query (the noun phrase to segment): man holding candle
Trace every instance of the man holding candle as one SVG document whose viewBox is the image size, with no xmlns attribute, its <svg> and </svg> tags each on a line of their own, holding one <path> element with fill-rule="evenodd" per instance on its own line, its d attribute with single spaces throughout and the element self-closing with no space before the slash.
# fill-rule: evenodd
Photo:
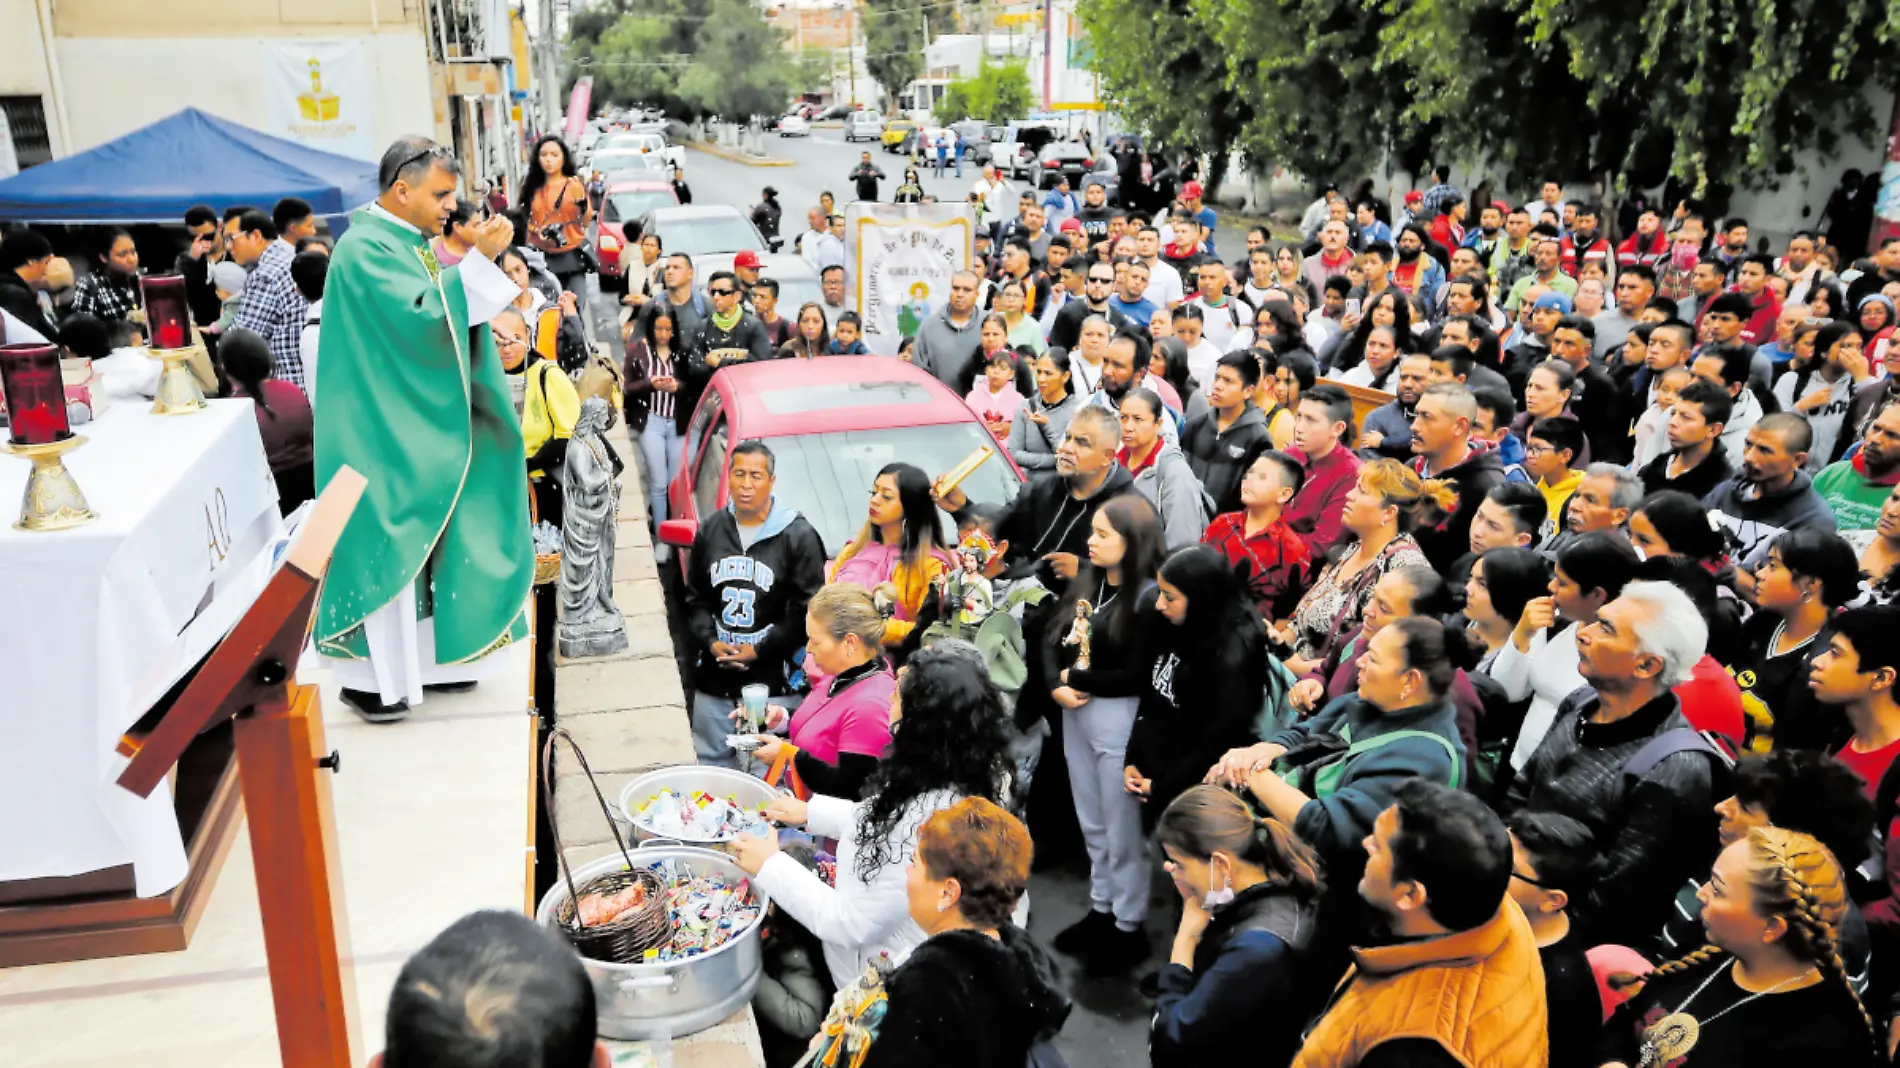
<svg viewBox="0 0 1900 1068">
<path fill-rule="evenodd" d="M 244 297 L 232 326 L 257 332 L 266 339 L 272 354 L 272 377 L 306 387 L 300 344 L 307 304 L 290 277 L 290 265 L 295 255 L 294 245 L 285 240 L 272 216 L 253 209 L 227 224 L 234 259 L 251 270 L 244 288 Z"/>
<path fill-rule="evenodd" d="M 490 671 L 494 650 L 527 636 L 524 609 L 532 578 L 533 552 L 527 525 L 527 484 L 522 472 L 523 438 L 487 322 L 521 292 L 492 261 L 515 236 L 506 217 L 494 217 L 478 228 L 475 250 L 456 266 L 443 269 L 429 249 L 455 204 L 459 166 L 451 151 L 423 137 L 406 137 L 386 150 L 379 169 L 381 193 L 373 205 L 357 212 L 335 251 L 324 285 L 325 320 L 321 334 L 322 401 L 315 406 L 316 485 L 319 490 L 346 464 L 368 475 L 369 487 L 336 546 L 313 634 L 343 687 L 343 699 L 371 723 L 399 720 L 423 699 L 425 688 L 467 688 Z"/>
</svg>

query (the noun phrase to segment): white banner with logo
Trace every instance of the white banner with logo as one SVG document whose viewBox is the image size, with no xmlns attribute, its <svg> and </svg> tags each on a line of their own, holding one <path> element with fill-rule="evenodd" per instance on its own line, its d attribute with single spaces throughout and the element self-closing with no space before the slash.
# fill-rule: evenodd
<svg viewBox="0 0 1900 1068">
<path fill-rule="evenodd" d="M 380 149 L 374 142 L 368 49 L 362 40 L 325 40 L 287 39 L 266 43 L 262 49 L 268 113 L 266 132 L 320 150 L 366 160 L 377 160 Z"/>
<path fill-rule="evenodd" d="M 864 344 L 875 354 L 894 355 L 902 338 L 916 335 L 919 325 L 948 300 L 950 276 L 972 264 L 975 223 L 974 207 L 966 203 L 921 205 L 854 202 L 846 207 L 846 255 L 854 307 L 862 319 Z"/>
</svg>

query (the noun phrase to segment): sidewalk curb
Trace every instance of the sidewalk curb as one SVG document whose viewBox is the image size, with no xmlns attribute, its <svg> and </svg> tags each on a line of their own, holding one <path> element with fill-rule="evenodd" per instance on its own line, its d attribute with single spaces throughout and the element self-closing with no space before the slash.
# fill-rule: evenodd
<svg viewBox="0 0 1900 1068">
<path fill-rule="evenodd" d="M 704 141 L 687 142 L 687 147 L 733 162 L 751 166 L 770 167 L 795 167 L 795 161 L 774 157 L 755 157 Z"/>
</svg>

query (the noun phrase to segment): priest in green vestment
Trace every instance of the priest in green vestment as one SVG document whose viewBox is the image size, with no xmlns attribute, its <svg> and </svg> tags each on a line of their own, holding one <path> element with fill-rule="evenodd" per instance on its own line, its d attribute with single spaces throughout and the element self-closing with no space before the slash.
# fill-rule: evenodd
<svg viewBox="0 0 1900 1068">
<path fill-rule="evenodd" d="M 531 587 L 533 564 L 521 430 L 487 322 L 521 292 L 492 261 L 512 241 L 512 226 L 499 216 L 480 228 L 476 250 L 455 267 L 441 267 L 430 248 L 455 204 L 459 167 L 451 151 L 419 136 L 396 141 L 381 159 L 379 199 L 353 216 L 333 255 L 326 282 L 315 427 L 315 467 L 319 488 L 345 463 L 368 477 L 367 491 L 336 547 L 319 602 L 313 641 L 343 686 L 343 697 L 362 717 L 378 723 L 400 719 L 432 689 L 464 689 L 495 670 L 497 649 L 527 636 L 524 608 Z"/>
</svg>

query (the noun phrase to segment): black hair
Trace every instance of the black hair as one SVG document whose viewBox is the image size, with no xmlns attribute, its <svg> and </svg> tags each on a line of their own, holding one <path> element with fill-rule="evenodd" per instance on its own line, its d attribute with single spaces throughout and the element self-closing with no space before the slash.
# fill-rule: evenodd
<svg viewBox="0 0 1900 1068">
<path fill-rule="evenodd" d="M 1344 423 L 1339 437 L 1342 445 L 1350 443 L 1357 434 L 1351 398 L 1344 390 L 1335 385 L 1328 383 L 1314 386 L 1310 389 L 1304 390 L 1300 399 L 1301 403 L 1311 402 L 1323 407 L 1328 423 Z"/>
<path fill-rule="evenodd" d="M 1566 467 L 1574 464 L 1583 447 L 1584 436 L 1580 423 L 1574 418 L 1559 416 L 1535 420 L 1529 429 L 1527 437 L 1541 439 L 1559 452 L 1568 451 L 1572 456 Z"/>
<path fill-rule="evenodd" d="M 855 862 L 857 878 L 870 884 L 887 865 L 904 865 L 915 848 L 916 827 L 900 836 L 900 826 L 917 801 L 938 792 L 997 800 L 1002 792 L 1007 759 L 1009 709 L 1002 693 L 990 677 L 983 654 L 967 642 L 951 638 L 924 648 L 911 656 L 897 686 L 903 717 L 893 728 L 890 746 L 865 785 L 856 818 L 856 840 L 861 844 Z"/>
<path fill-rule="evenodd" d="M 1284 485 L 1292 489 L 1296 496 L 1303 487 L 1306 477 L 1304 468 L 1291 456 L 1282 450 L 1270 449 L 1263 452 L 1256 458 L 1255 463 L 1267 462 L 1277 469 Z"/>
<path fill-rule="evenodd" d="M 474 201 L 470 199 L 458 199 L 446 218 L 444 229 L 448 231 L 457 226 L 468 223 L 475 215 L 480 206 Z M 279 223 L 279 229 L 283 229 L 283 224 Z"/>
<path fill-rule="evenodd" d="M 763 288 L 769 290 L 775 298 L 780 294 L 780 285 L 778 281 L 769 277 L 762 277 L 752 284 L 752 289 L 758 289 Z"/>
<path fill-rule="evenodd" d="M 741 456 L 752 455 L 764 456 L 768 469 L 768 473 L 775 475 L 776 457 L 772 449 L 759 439 L 747 439 L 732 448 L 727 461 L 728 470 Z"/>
<path fill-rule="evenodd" d="M 909 463 L 895 462 L 881 467 L 874 479 L 891 476 L 895 485 L 903 522 L 901 554 L 906 566 L 914 566 L 928 547 L 946 548 L 946 536 L 941 523 L 942 511 L 931 497 L 931 480 L 922 470 Z M 871 531 L 873 541 L 882 541 L 881 531 L 873 523 Z"/>
<path fill-rule="evenodd" d="M 242 386 L 253 402 L 273 419 L 278 418 L 264 397 L 263 382 L 271 375 L 272 359 L 268 343 L 262 335 L 244 328 L 233 328 L 226 331 L 218 344 L 219 362 L 232 380 Z"/>
<path fill-rule="evenodd" d="M 261 233 L 267 240 L 275 240 L 279 235 L 279 230 L 269 214 L 257 209 L 253 209 L 245 212 L 238 220 L 239 233 Z"/>
<path fill-rule="evenodd" d="M 654 301 L 641 326 L 641 335 L 647 345 L 649 353 L 657 357 L 658 347 L 655 338 L 655 326 L 658 320 L 665 318 L 672 327 L 671 351 L 677 354 L 681 349 L 682 341 L 676 311 L 665 301 Z"/>
<path fill-rule="evenodd" d="M 1900 643 L 1893 640 L 1894 635 L 1900 632 L 1900 606 L 1881 605 L 1852 608 L 1834 617 L 1830 624 L 1835 633 L 1846 639 L 1856 652 L 1861 673 L 1884 669 L 1900 670 Z"/>
<path fill-rule="evenodd" d="M 315 214 L 312 207 L 307 201 L 296 197 L 286 197 L 279 200 L 273 208 L 271 215 L 273 223 L 279 233 L 286 231 L 289 227 Z"/>
<path fill-rule="evenodd" d="M 1556 558 L 1557 567 L 1586 594 L 1596 590 L 1604 590 L 1606 603 L 1618 597 L 1626 584 L 1635 577 L 1640 560 L 1627 539 L 1619 533 L 1596 531 L 1581 535 L 1560 550 Z"/>
<path fill-rule="evenodd" d="M 1265 320 L 1271 323 L 1277 337 L 1285 339 L 1292 344 L 1303 347 L 1304 343 L 1298 318 L 1292 307 L 1289 294 L 1289 300 L 1272 299 L 1263 301 L 1256 313 L 1256 321 Z"/>
<path fill-rule="evenodd" d="M 1389 289 L 1368 301 L 1361 311 L 1361 318 L 1353 333 L 1347 337 L 1334 354 L 1332 370 L 1336 373 L 1349 370 L 1363 361 L 1365 343 L 1375 326 L 1372 312 L 1381 301 L 1391 301 L 1395 321 L 1390 327 L 1399 356 L 1405 355 L 1411 342 L 1412 305 L 1395 287 Z"/>
<path fill-rule="evenodd" d="M 1657 274 L 1653 267 L 1642 263 L 1637 263 L 1626 265 L 1618 265 L 1618 277 L 1632 277 L 1647 281 L 1650 285 L 1655 286 L 1659 280 Z"/>
<path fill-rule="evenodd" d="M 1733 413 L 1734 399 L 1727 391 L 1701 378 L 1696 378 L 1677 392 L 1677 404 L 1687 403 L 1697 405 L 1706 423 L 1726 426 Z"/>
<path fill-rule="evenodd" d="M 290 276 L 299 293 L 307 302 L 314 303 L 322 299 L 324 293 L 330 257 L 322 252 L 298 252 L 293 258 L 290 265 Z"/>
<path fill-rule="evenodd" d="M 247 205 L 235 205 L 226 208 L 223 212 L 220 221 L 221 225 L 228 223 L 233 219 L 239 218 L 246 213 L 256 209 Z"/>
<path fill-rule="evenodd" d="M 1812 446 L 1813 433 L 1811 424 L 1806 416 L 1794 411 L 1778 411 L 1763 416 L 1755 423 L 1755 428 L 1781 436 L 1789 454 L 1806 453 Z"/>
<path fill-rule="evenodd" d="M 820 271 L 820 275 L 821 279 L 830 274 L 831 272 L 836 271 L 842 275 L 845 273 L 845 268 L 841 265 L 833 264 L 825 267 Z"/>
<path fill-rule="evenodd" d="M 1573 901 L 1579 901 L 1595 882 L 1600 865 L 1596 846 L 1591 830 L 1578 820 L 1555 812 L 1525 811 L 1512 816 L 1507 828 L 1529 856 L 1536 875 L 1536 885 L 1545 890 L 1562 891 Z"/>
<path fill-rule="evenodd" d="M 1275 355 L 1276 368 L 1287 369 L 1295 378 L 1299 386 L 1301 400 L 1314 388 L 1318 378 L 1318 369 L 1316 361 L 1308 352 L 1297 350 Z"/>
<path fill-rule="evenodd" d="M 847 323 L 862 330 L 862 321 L 859 315 L 855 311 L 847 310 L 842 312 L 838 316 L 836 325 L 843 325 Z"/>
<path fill-rule="evenodd" d="M 1530 482 L 1507 482 L 1500 483 L 1489 491 L 1486 496 L 1509 514 L 1519 533 L 1532 534 L 1534 544 L 1540 530 L 1548 515 L 1548 499 Z"/>
<path fill-rule="evenodd" d="M 1747 296 L 1735 291 L 1727 291 L 1718 295 L 1710 302 L 1705 311 L 1704 315 L 1724 314 L 1731 315 L 1745 323 L 1750 319 L 1753 313 L 1753 304 Z"/>
<path fill-rule="evenodd" d="M 102 359 L 110 356 L 112 349 L 110 332 L 105 322 L 90 314 L 75 314 L 70 316 L 60 325 L 57 340 L 60 345 L 78 356 L 94 359 Z"/>
<path fill-rule="evenodd" d="M 1443 576 L 1428 566 L 1413 565 L 1396 568 L 1387 574 L 1398 574 L 1404 581 L 1410 590 L 1411 615 L 1423 618 L 1437 618 L 1450 613 L 1453 607 L 1452 594 Z"/>
<path fill-rule="evenodd" d="M 1646 497 L 1637 508 L 1672 552 L 1692 560 L 1713 562 L 1721 559 L 1728 553 L 1725 535 L 1710 522 L 1707 509 L 1694 496 L 1677 490 L 1661 490 Z"/>
<path fill-rule="evenodd" d="M 1778 554 L 1784 566 L 1794 575 L 1817 580 L 1821 585 L 1820 598 L 1829 610 L 1837 611 L 1860 595 L 1860 568 L 1857 555 L 1853 548 L 1835 532 L 1809 526 L 1790 529 L 1776 537 L 1771 544 L 1771 552 Z"/>
<path fill-rule="evenodd" d="M 1121 399 L 1122 404 L 1126 404 L 1130 400 L 1138 400 L 1150 409 L 1151 416 L 1158 421 L 1165 410 L 1165 406 L 1158 393 L 1144 387 L 1137 386 L 1128 390 Z"/>
<path fill-rule="evenodd" d="M 1508 392 L 1494 388 L 1485 388 L 1472 391 L 1479 410 L 1489 411 L 1493 417 L 1493 430 L 1509 427 L 1517 412 L 1515 400 Z"/>
<path fill-rule="evenodd" d="M 1557 330 L 1566 329 L 1573 330 L 1580 334 L 1585 340 L 1595 341 L 1596 332 L 1594 323 L 1587 317 L 1573 313 L 1564 315 L 1553 329 L 1553 333 Z"/>
<path fill-rule="evenodd" d="M 1251 389 L 1258 385 L 1261 375 L 1260 361 L 1250 352 L 1242 351 L 1224 353 L 1216 362 L 1216 371 L 1220 368 L 1227 368 L 1237 372 L 1245 386 Z"/>
<path fill-rule="evenodd" d="M 1444 362 L 1450 365 L 1454 377 L 1463 378 L 1469 375 L 1475 366 L 1475 359 L 1470 349 L 1462 345 L 1451 344 L 1438 346 L 1430 352 L 1429 357 L 1432 362 Z"/>
<path fill-rule="evenodd" d="M 547 176 L 539 161 L 541 151 L 546 144 L 553 143 L 560 147 L 563 159 L 561 172 L 564 177 L 573 177 L 576 173 L 576 167 L 572 151 L 566 144 L 562 137 L 556 134 L 545 134 L 536 141 L 528 156 L 528 165 L 521 183 L 517 200 L 522 211 L 531 211 L 535 197 L 547 183 Z"/>
<path fill-rule="evenodd" d="M 1184 302 L 1173 308 L 1171 318 L 1176 321 L 1183 320 L 1198 322 L 1204 321 L 1204 316 L 1199 305 Z"/>
<path fill-rule="evenodd" d="M 457 920 L 406 961 L 391 992 L 386 1016 L 383 1059 L 388 1068 L 510 1068 L 530 1064 L 548 1068 L 588 1068 L 596 1050 L 596 999 L 592 983 L 575 950 L 548 930 L 519 913 L 488 909 Z"/>
<path fill-rule="evenodd" d="M 1460 632 L 1447 627 L 1438 616 L 1420 612 L 1415 598 L 1413 615 L 1395 620 L 1386 627 L 1402 635 L 1406 661 L 1405 670 L 1419 671 L 1433 697 L 1442 699 L 1449 694 L 1457 672 L 1475 664 L 1473 650 Z M 1430 574 L 1436 581 L 1435 588 L 1426 591 L 1426 599 L 1436 601 L 1430 607 L 1450 609 L 1450 600 L 1442 579 L 1429 568 L 1418 567 L 1405 570 Z M 1422 575 L 1411 581 L 1432 585 Z"/>
<path fill-rule="evenodd" d="M 219 220 L 217 214 L 214 209 L 207 205 L 197 204 L 188 208 L 184 215 L 183 224 L 187 229 L 208 224 L 217 224 Z"/>
<path fill-rule="evenodd" d="M 1557 381 L 1557 389 L 1562 392 L 1570 392 L 1574 398 L 1576 373 L 1569 364 L 1560 359 L 1553 357 L 1544 360 L 1531 369 L 1531 373 L 1545 371 L 1551 374 Z"/>
<path fill-rule="evenodd" d="M 1482 569 L 1482 576 L 1495 612 L 1500 618 L 1514 623 L 1521 617 L 1526 604 L 1549 593 L 1550 563 L 1543 555 L 1529 548 L 1502 547 L 1489 550 L 1482 555 L 1475 566 Z"/>
<path fill-rule="evenodd" d="M 1328 292 L 1338 291 L 1343 296 L 1349 296 L 1352 289 L 1352 284 L 1349 278 L 1343 274 L 1328 277 L 1323 286 L 1323 291 Z"/>
<path fill-rule="evenodd" d="M 1677 334 L 1681 348 L 1687 353 L 1692 351 L 1696 342 L 1696 334 L 1693 326 L 1676 319 L 1672 319 L 1656 325 L 1656 331 L 1652 332 L 1652 339 L 1655 334 L 1666 330 Z"/>
<path fill-rule="evenodd" d="M 113 227 L 106 231 L 101 242 L 97 246 L 95 256 L 101 263 L 107 263 L 113 248 L 120 238 L 130 241 L 134 240 L 128 230 L 118 227 Z M 268 229 L 268 217 L 264 216 L 265 223 Z M 274 237 L 274 233 L 265 236 Z"/>
<path fill-rule="evenodd" d="M 1068 350 L 1060 346 L 1050 346 L 1035 359 L 1049 359 L 1062 377 L 1064 398 L 1074 395 L 1073 381 L 1070 377 L 1071 358 Z"/>
<path fill-rule="evenodd" d="M 1375 241 L 1368 244 L 1361 250 L 1361 254 L 1377 255 L 1388 261 L 1395 259 L 1395 251 L 1391 243 L 1383 241 Z"/>
<path fill-rule="evenodd" d="M 1450 279 L 1447 285 L 1447 292 L 1452 285 L 1465 285 L 1470 288 L 1472 297 L 1481 308 L 1488 304 L 1490 294 L 1488 282 L 1483 276 L 1477 273 L 1467 273 Z"/>
<path fill-rule="evenodd" d="M 8 234 L 0 242 L 0 270 L 13 271 L 30 263 L 46 259 L 55 255 L 50 240 L 35 230 L 21 229 Z"/>
<path fill-rule="evenodd" d="M 1772 826 L 1813 836 L 1847 868 L 1865 853 L 1874 831 L 1875 810 L 1860 776 L 1837 759 L 1819 751 L 1783 748 L 1764 755 L 1745 753 L 1733 769 L 1733 796 L 1738 804 L 1760 810 Z"/>
<path fill-rule="evenodd" d="M 1125 543 L 1120 569 L 1121 583 L 1117 589 L 1128 596 L 1115 596 L 1105 604 L 1095 604 L 1091 624 L 1109 641 L 1120 646 L 1143 622 L 1137 608 L 1144 597 L 1143 590 L 1156 576 L 1166 551 L 1165 533 L 1156 509 L 1143 497 L 1132 493 L 1115 498 L 1103 506 L 1100 512 Z M 1069 582 L 1050 619 L 1073 620 L 1077 600 L 1097 598 L 1106 581 L 1102 570 L 1084 558 L 1075 578 Z M 1044 634 L 1044 641 L 1056 644 L 1067 632 L 1067 626 L 1051 625 Z"/>
<path fill-rule="evenodd" d="M 397 181 L 416 183 L 433 169 L 439 167 L 451 175 L 460 176 L 461 166 L 452 150 L 420 135 L 408 135 L 393 141 L 381 157 L 378 168 L 378 189 L 384 191 L 390 190 Z M 232 216 L 228 209 L 225 216 L 227 222 Z"/>
<path fill-rule="evenodd" d="M 1150 356 L 1160 355 L 1164 363 L 1164 372 L 1161 378 L 1173 386 L 1180 397 L 1190 396 L 1189 375 L 1186 346 L 1176 338 L 1168 337 L 1159 340 L 1153 347 Z M 1061 366 L 1066 370 L 1067 356 L 1065 351 Z"/>
<path fill-rule="evenodd" d="M 1398 824 L 1389 842 L 1392 882 L 1410 881 L 1423 885 L 1427 896 L 1425 910 L 1432 920 L 1451 931 L 1471 930 L 1489 921 L 1498 913 L 1508 889 L 1513 857 L 1507 829 L 1501 819 L 1474 795 L 1421 779 L 1410 779 L 1399 786 L 1394 796 Z"/>
</svg>

